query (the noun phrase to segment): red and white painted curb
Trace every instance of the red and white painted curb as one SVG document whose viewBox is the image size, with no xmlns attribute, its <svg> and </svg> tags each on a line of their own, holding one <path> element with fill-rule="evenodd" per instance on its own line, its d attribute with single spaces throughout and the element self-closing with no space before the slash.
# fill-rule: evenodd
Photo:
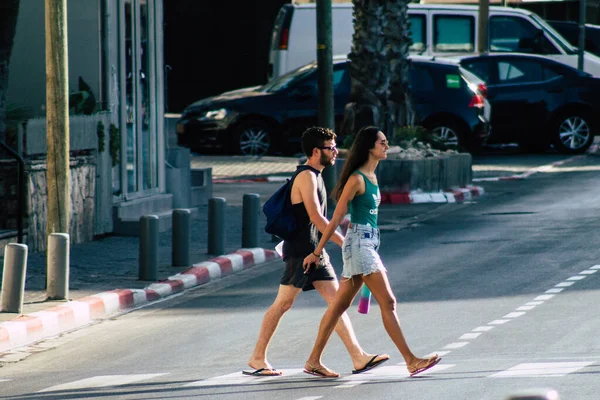
<svg viewBox="0 0 600 400">
<path fill-rule="evenodd" d="M 465 201 L 470 201 L 475 197 L 483 195 L 485 192 L 483 188 L 479 186 L 467 185 L 468 186 L 453 188 L 445 191 L 435 192 L 424 192 L 420 191 L 402 192 L 394 192 L 386 191 L 381 193 L 382 200 L 381 201 L 382 204 L 400 204 L 423 203 L 459 203 Z"/>
<path fill-rule="evenodd" d="M 104 292 L 72 301 L 45 310 L 22 315 L 12 320 L 0 323 L 0 353 L 19 347 L 89 324 L 95 320 L 105 318 L 128 309 L 137 307 L 195 286 L 198 286 L 275 259 L 279 257 L 275 251 L 260 248 L 239 249 L 233 253 L 217 257 L 194 265 L 185 271 L 172 276 L 165 280 L 154 283 L 143 289 L 118 289 Z"/>
</svg>

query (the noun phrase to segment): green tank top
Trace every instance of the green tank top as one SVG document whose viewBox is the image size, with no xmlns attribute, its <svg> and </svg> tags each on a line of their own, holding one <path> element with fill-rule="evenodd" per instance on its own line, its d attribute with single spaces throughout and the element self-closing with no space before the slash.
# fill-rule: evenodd
<svg viewBox="0 0 600 400">
<path fill-rule="evenodd" d="M 369 225 L 377 229 L 377 223 L 378 207 L 381 201 L 380 191 L 378 185 L 373 184 L 361 171 L 354 172 L 362 175 L 365 182 L 365 192 L 361 195 L 354 197 L 349 206 L 351 219 L 350 219 L 352 223 Z"/>
</svg>

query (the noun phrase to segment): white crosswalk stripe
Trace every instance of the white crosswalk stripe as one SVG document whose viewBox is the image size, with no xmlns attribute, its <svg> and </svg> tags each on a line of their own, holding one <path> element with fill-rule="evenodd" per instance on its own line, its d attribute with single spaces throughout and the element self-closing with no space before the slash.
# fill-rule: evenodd
<svg viewBox="0 0 600 400">
<path fill-rule="evenodd" d="M 581 369 L 594 363 L 593 361 L 591 362 L 562 362 L 540 363 L 522 363 L 503 371 L 490 375 L 489 378 L 525 377 L 552 377 L 563 376 Z"/>
<path fill-rule="evenodd" d="M 47 392 L 68 390 L 85 389 L 103 387 L 109 387 L 125 385 L 153 378 L 160 376 L 167 375 L 167 373 L 156 373 L 154 374 L 139 374 L 117 375 L 108 375 L 91 377 L 63 384 L 56 385 L 39 391 L 40 392 Z"/>
<path fill-rule="evenodd" d="M 244 375 L 239 371 L 192 382 L 182 385 L 186 387 L 207 387 L 245 385 L 258 385 L 274 381 L 294 383 L 302 381 L 319 381 L 337 383 L 333 388 L 348 389 L 371 382 L 397 381 L 401 379 L 411 379 L 404 363 L 390 366 L 384 366 L 359 374 L 349 374 L 337 379 L 325 379 L 303 373 L 303 369 L 298 368 L 290 369 L 279 369 L 284 375 L 278 376 L 265 377 Z M 596 361 L 560 361 L 562 362 L 521 363 L 499 372 L 487 376 L 488 378 L 557 377 L 568 375 L 598 362 Z M 111 387 L 125 385 L 166 375 L 167 373 L 147 374 L 111 375 L 96 376 L 53 386 L 39 391 L 44 392 Z M 429 370 L 422 372 L 419 376 L 436 374 L 457 366 L 457 364 L 444 364 L 440 363 Z M 0 379 L 0 382 L 11 381 L 8 379 Z M 462 372 L 455 372 L 456 375 Z"/>
</svg>

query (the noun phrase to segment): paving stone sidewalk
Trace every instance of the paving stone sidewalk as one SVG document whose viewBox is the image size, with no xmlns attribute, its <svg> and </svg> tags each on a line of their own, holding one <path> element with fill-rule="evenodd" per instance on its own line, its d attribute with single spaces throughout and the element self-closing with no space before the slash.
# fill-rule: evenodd
<svg viewBox="0 0 600 400">
<path fill-rule="evenodd" d="M 105 291 L 117 289 L 142 289 L 154 282 L 139 280 L 139 238 L 108 235 L 87 243 L 71 245 L 70 260 L 70 280 L 69 299 L 75 300 Z M 225 197 L 227 202 L 225 236 L 226 236 L 225 253 L 233 252 L 241 248 L 242 201 L 244 193 L 260 193 L 262 202 L 281 185 L 281 183 L 254 182 L 247 184 L 213 184 L 213 197 Z M 213 166 L 219 177 L 238 177 L 242 170 L 246 176 L 276 173 L 291 173 L 299 161 L 295 158 L 269 157 L 263 162 L 252 157 L 231 157 L 209 156 L 201 162 L 202 166 Z M 46 254 L 42 252 L 32 252 L 28 256 L 23 314 L 44 310 L 61 304 L 62 302 L 46 301 L 45 283 L 46 279 Z M 215 257 L 220 254 L 207 254 L 207 246 L 208 206 L 202 206 L 193 214 L 191 218 L 191 263 L 198 263 Z M 166 231 L 159 234 L 159 265 L 157 273 L 157 280 L 163 280 L 190 267 L 172 267 L 172 231 Z M 275 245 L 270 235 L 259 229 L 258 247 L 272 250 Z M 0 313 L 0 323 L 19 317 L 17 313 Z M 0 257 L 0 272 L 3 267 L 3 259 Z M 194 162 L 193 168 L 201 167 Z"/>
</svg>

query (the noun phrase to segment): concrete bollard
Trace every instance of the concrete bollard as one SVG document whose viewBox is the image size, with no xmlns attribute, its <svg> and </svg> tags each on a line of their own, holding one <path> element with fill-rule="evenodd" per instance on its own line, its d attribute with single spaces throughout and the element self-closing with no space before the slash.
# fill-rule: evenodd
<svg viewBox="0 0 600 400">
<path fill-rule="evenodd" d="M 172 266 L 190 266 L 190 218 L 191 214 L 189 209 L 174 209 L 172 215 Z"/>
<path fill-rule="evenodd" d="M 28 247 L 24 244 L 10 243 L 5 248 L 3 269 L 2 288 L 0 302 L 0 312 L 21 313 L 23 304 L 27 262 Z"/>
<path fill-rule="evenodd" d="M 70 261 L 69 234 L 65 233 L 53 233 L 48 235 L 47 244 L 47 297 L 51 300 L 68 300 L 69 292 Z"/>
<path fill-rule="evenodd" d="M 538 389 L 534 388 L 535 389 L 527 389 L 517 392 L 505 397 L 505 400 L 560 400 L 560 397 L 557 391 L 553 389 L 548 389 L 542 388 Z"/>
<path fill-rule="evenodd" d="M 260 206 L 260 198 L 259 194 L 250 193 L 252 194 L 244 194 L 243 199 L 242 231 L 242 242 L 241 246 L 244 248 L 251 248 L 258 247 Z"/>
<path fill-rule="evenodd" d="M 140 243 L 139 266 L 139 280 L 157 280 L 158 259 L 159 237 L 159 220 L 157 215 L 146 215 L 141 217 L 140 218 Z"/>
<path fill-rule="evenodd" d="M 225 217 L 226 199 L 219 197 L 209 199 L 208 206 L 208 254 L 212 254 L 219 255 L 225 253 Z"/>
</svg>

